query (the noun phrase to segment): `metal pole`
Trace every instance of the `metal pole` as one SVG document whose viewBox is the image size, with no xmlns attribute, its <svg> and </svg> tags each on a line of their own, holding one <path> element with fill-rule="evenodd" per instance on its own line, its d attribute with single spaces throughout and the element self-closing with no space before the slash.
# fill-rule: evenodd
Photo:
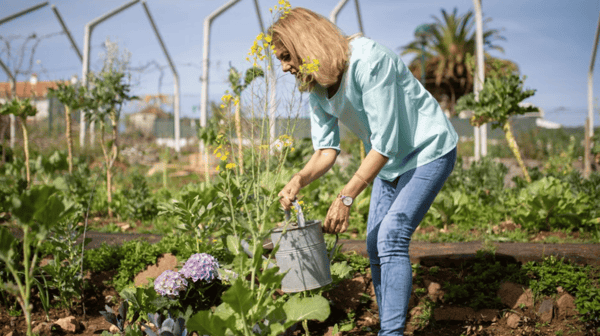
<svg viewBox="0 0 600 336">
<path fill-rule="evenodd" d="M 336 24 L 337 17 L 339 13 L 349 0 L 340 0 L 340 1 L 332 11 L 329 18 L 332 23 Z M 364 31 L 362 22 L 362 18 L 360 10 L 359 1 L 355 0 L 355 7 L 356 9 L 359 28 L 359 30 L 364 36 Z"/>
<path fill-rule="evenodd" d="M 276 136 L 276 112 L 277 108 L 276 103 L 276 94 L 277 90 L 276 85 L 276 72 L 274 66 L 272 57 L 269 57 L 268 62 L 269 62 L 268 77 L 269 104 L 269 127 L 270 143 L 274 143 Z M 263 23 L 258 2 L 257 0 L 254 0 L 255 7 L 258 19 L 261 32 L 266 33 Z"/>
<path fill-rule="evenodd" d="M 41 8 L 45 7 L 48 3 L 49 2 L 45 2 L 29 8 L 16 13 L 8 16 L 2 19 L 0 19 L 0 25 L 7 22 L 24 15 Z"/>
<path fill-rule="evenodd" d="M 362 18 L 360 9 L 359 4 L 359 0 L 355 0 L 355 6 L 357 14 L 358 21 L 359 27 L 360 32 L 364 35 L 364 31 L 362 22 Z"/>
<path fill-rule="evenodd" d="M 425 59 L 425 46 L 426 42 L 424 38 L 423 38 L 421 42 L 421 82 L 423 86 L 424 88 L 426 84 Z"/>
<path fill-rule="evenodd" d="M 219 8 L 207 16 L 204 21 L 203 32 L 203 70 L 201 78 L 202 84 L 203 85 L 201 93 L 201 101 L 200 108 L 201 106 L 200 127 L 206 127 L 207 121 L 208 94 L 209 78 L 209 59 L 210 37 L 210 27 L 213 20 L 240 0 L 230 0 Z M 200 140 L 199 147 L 199 151 L 204 157 L 206 182 L 209 182 L 208 158 L 208 153 L 203 140 Z"/>
<path fill-rule="evenodd" d="M 483 88 L 485 75 L 483 41 L 483 30 L 482 15 L 481 0 L 473 0 L 475 9 L 476 25 L 476 43 L 477 65 L 477 72 L 474 85 L 475 100 L 479 101 L 479 93 Z M 487 155 L 487 125 L 485 124 L 473 130 L 475 132 L 479 132 L 479 143 L 475 145 L 475 156 L 476 160 L 479 160 L 479 153 L 482 157 Z M 478 137 L 475 137 L 477 143 Z"/>
<path fill-rule="evenodd" d="M 12 98 L 16 97 L 16 79 L 2 60 L 0 58 L 0 65 L 3 69 L 9 78 L 10 84 L 10 89 Z M 12 113 L 9 116 L 9 130 L 10 140 L 9 142 L 10 148 L 14 148 L 16 132 L 15 127 L 15 117 Z"/>
<path fill-rule="evenodd" d="M 591 139 L 594 135 L 593 101 L 593 73 L 596 55 L 600 34 L 600 17 L 598 23 L 598 24 L 594 41 L 592 53 L 588 75 L 588 107 L 589 129 L 589 133 Z"/>
<path fill-rule="evenodd" d="M 82 85 L 87 88 L 87 76 L 90 66 L 90 46 L 91 34 L 95 26 L 108 19 L 118 13 L 141 1 L 139 0 L 133 0 L 87 23 L 85 27 L 84 44 L 83 64 L 82 69 Z M 80 125 L 80 145 L 83 149 L 85 145 L 85 133 L 86 129 L 85 122 L 85 112 L 81 110 Z M 93 145 L 94 139 L 94 124 L 90 123 L 90 141 Z"/>
<path fill-rule="evenodd" d="M 80 60 L 81 62 L 82 60 L 82 55 L 70 32 L 63 20 L 58 10 L 55 5 L 52 5 L 51 7 L 54 13 L 63 29 L 64 32 L 67 36 L 72 46 Z"/>
<path fill-rule="evenodd" d="M 89 67 L 90 41 L 91 36 L 92 28 L 89 23 L 85 25 L 84 41 L 82 67 L 82 77 L 81 84 L 85 89 L 87 86 L 87 75 L 89 71 Z M 86 120 L 85 110 L 84 112 L 83 108 L 80 112 L 80 134 L 79 132 L 80 147 L 82 150 L 85 146 Z"/>
<path fill-rule="evenodd" d="M 155 23 L 145 0 L 141 2 L 153 29 L 155 34 L 166 57 L 168 61 L 170 67 L 173 73 L 174 79 L 174 128 L 175 146 L 176 152 L 180 152 L 180 96 L 179 77 L 174 64 L 170 56 L 162 39 Z"/>
<path fill-rule="evenodd" d="M 341 10 L 346 4 L 349 0 L 340 0 L 336 6 L 332 11 L 330 14 L 330 21 L 336 24 L 337 15 L 338 15 Z"/>
<path fill-rule="evenodd" d="M 259 22 L 260 30 L 261 32 L 265 32 L 265 30 L 262 18 L 260 11 L 259 4 L 258 5 L 258 0 L 254 0 L 254 3 L 257 16 Z"/>
</svg>

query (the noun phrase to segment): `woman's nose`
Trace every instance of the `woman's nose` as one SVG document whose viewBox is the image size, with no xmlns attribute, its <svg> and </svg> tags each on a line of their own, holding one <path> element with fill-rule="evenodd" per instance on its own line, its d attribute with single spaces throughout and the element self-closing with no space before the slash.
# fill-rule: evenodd
<svg viewBox="0 0 600 336">
<path fill-rule="evenodd" d="M 287 62 L 282 62 L 282 70 L 285 72 L 287 72 L 291 70 L 291 65 Z"/>
</svg>

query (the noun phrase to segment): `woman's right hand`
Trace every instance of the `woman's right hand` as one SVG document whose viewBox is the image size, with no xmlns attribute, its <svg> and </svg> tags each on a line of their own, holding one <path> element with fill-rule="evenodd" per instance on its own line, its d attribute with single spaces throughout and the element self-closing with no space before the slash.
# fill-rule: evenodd
<svg viewBox="0 0 600 336">
<path fill-rule="evenodd" d="M 286 186 L 279 192 L 278 196 L 280 197 L 279 202 L 283 206 L 284 210 L 290 210 L 292 206 L 292 202 L 295 200 L 297 195 L 302 187 L 301 184 L 301 178 L 298 174 L 293 176 Z"/>
</svg>

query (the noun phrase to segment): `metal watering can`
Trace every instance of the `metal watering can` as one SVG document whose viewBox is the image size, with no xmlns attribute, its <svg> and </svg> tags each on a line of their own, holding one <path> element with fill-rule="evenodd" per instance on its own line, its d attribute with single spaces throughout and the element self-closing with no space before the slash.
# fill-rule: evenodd
<svg viewBox="0 0 600 336">
<path fill-rule="evenodd" d="M 305 221 L 300 205 L 294 200 L 293 205 L 297 211 L 298 222 L 290 223 L 290 212 L 286 210 L 286 225 L 272 230 L 271 237 L 273 244 L 279 243 L 279 248 L 275 256 L 280 272 L 288 272 L 282 281 L 282 291 L 288 293 L 299 292 L 322 287 L 332 282 L 330 266 L 338 239 L 337 233 L 334 247 L 328 256 L 320 220 Z"/>
<path fill-rule="evenodd" d="M 288 271 L 282 282 L 282 291 L 286 293 L 294 293 L 319 288 L 327 285 L 332 282 L 330 266 L 337 244 L 339 237 L 337 233 L 333 249 L 328 256 L 320 221 L 316 220 L 306 222 L 299 204 L 295 200 L 293 204 L 297 212 L 298 222 L 290 222 L 290 212 L 286 210 L 286 224 L 282 227 L 274 229 L 271 234 L 272 245 L 279 244 L 279 248 L 275 256 L 276 261 L 281 273 Z M 248 243 L 243 239 L 241 243 L 244 251 L 251 257 L 253 256 Z M 266 268 L 271 268 L 275 264 L 269 264 Z"/>
</svg>

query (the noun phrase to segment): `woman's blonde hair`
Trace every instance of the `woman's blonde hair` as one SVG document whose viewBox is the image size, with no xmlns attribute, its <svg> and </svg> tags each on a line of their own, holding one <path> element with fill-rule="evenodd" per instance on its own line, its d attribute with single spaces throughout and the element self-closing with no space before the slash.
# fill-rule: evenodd
<svg viewBox="0 0 600 336">
<path fill-rule="evenodd" d="M 273 38 L 273 43 L 283 45 L 290 54 L 291 59 L 298 65 L 316 60 L 320 61 L 318 71 L 309 75 L 305 80 L 305 85 L 300 85 L 300 90 L 311 90 L 316 83 L 326 88 L 336 83 L 347 67 L 349 46 L 348 40 L 342 33 L 338 27 L 324 17 L 310 10 L 299 7 L 295 7 L 281 17 L 271 26 L 269 30 Z"/>
</svg>

